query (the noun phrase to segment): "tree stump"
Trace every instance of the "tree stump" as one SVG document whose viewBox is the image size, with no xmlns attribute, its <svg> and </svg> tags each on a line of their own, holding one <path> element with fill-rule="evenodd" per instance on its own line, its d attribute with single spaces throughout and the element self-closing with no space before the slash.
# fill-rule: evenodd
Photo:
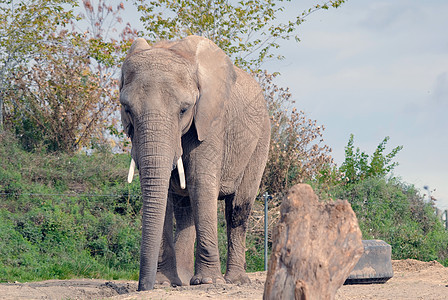
<svg viewBox="0 0 448 300">
<path fill-rule="evenodd" d="M 298 184 L 291 188 L 281 204 L 281 218 L 273 233 L 273 242 L 263 299 L 334 299 L 337 290 L 341 287 L 363 253 L 362 235 L 358 225 L 357 219 L 348 201 L 342 200 L 325 203 L 320 202 L 311 187 L 306 184 Z"/>
</svg>

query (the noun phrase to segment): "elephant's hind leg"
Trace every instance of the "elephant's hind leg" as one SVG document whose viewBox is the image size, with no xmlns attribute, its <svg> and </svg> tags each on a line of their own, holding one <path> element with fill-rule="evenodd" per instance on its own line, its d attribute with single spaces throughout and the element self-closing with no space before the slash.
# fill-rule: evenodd
<svg viewBox="0 0 448 300">
<path fill-rule="evenodd" d="M 245 242 L 248 217 L 250 214 L 252 203 L 249 199 L 249 197 L 242 197 L 236 194 L 226 197 L 226 209 L 225 211 L 227 227 L 227 262 L 225 278 L 227 283 L 245 283 L 250 281 L 246 273 L 245 246 Z"/>
<path fill-rule="evenodd" d="M 243 175 L 242 180 L 235 194 L 226 197 L 226 212 L 227 234 L 228 245 L 227 264 L 225 278 L 227 283 L 246 283 L 250 281 L 246 273 L 246 261 L 245 257 L 246 239 L 246 232 L 249 218 L 254 201 L 256 197 L 263 173 L 267 157 L 268 146 L 269 142 L 265 143 L 259 143 L 248 164 Z"/>
</svg>

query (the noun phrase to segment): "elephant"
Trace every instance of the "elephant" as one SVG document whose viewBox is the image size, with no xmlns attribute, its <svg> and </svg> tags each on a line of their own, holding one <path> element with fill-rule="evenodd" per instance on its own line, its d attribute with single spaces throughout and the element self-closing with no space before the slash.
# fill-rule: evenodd
<svg viewBox="0 0 448 300">
<path fill-rule="evenodd" d="M 139 291 L 152 289 L 159 278 L 165 278 L 174 284 L 203 284 L 219 282 L 247 282 L 245 255 L 245 242 L 248 219 L 257 194 L 268 156 L 270 136 L 270 119 L 265 99 L 259 85 L 253 77 L 233 64 L 228 56 L 214 43 L 206 38 L 192 35 L 174 42 L 162 41 L 150 46 L 142 37 L 134 41 L 122 65 L 120 87 L 121 116 L 124 130 L 132 142 L 131 154 L 132 162 L 138 169 L 141 183 L 142 199 L 142 236 L 140 256 Z M 225 209 L 227 232 L 227 264 L 224 278 L 221 272 L 218 248 L 217 225 L 217 212 L 218 200 L 225 200 Z M 173 214 L 176 221 L 175 241 L 173 237 Z"/>
</svg>

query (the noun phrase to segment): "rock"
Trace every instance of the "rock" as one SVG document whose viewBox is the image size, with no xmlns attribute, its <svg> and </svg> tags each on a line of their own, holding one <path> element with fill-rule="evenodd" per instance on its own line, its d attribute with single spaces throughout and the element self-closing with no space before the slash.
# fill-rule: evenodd
<svg viewBox="0 0 448 300">
<path fill-rule="evenodd" d="M 273 242 L 263 299 L 334 299 L 336 292 L 342 285 L 363 253 L 362 237 L 355 214 L 347 200 L 340 200 L 326 203 L 320 202 L 310 186 L 306 184 L 298 184 L 291 188 L 283 200 L 280 220 L 273 233 Z"/>
</svg>

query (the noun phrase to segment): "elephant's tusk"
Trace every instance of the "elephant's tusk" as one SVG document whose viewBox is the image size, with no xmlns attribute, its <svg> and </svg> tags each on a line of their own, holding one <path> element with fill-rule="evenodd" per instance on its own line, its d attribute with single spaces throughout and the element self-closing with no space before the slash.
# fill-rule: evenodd
<svg viewBox="0 0 448 300">
<path fill-rule="evenodd" d="M 180 183 L 180 185 L 181 189 L 185 189 L 186 187 L 185 175 L 184 170 L 182 159 L 180 156 L 177 162 L 177 167 L 179 175 Z"/>
<path fill-rule="evenodd" d="M 128 180 L 127 178 L 128 183 L 132 183 L 133 177 L 134 177 L 135 163 L 134 159 L 132 157 L 131 161 L 128 175 Z"/>
</svg>

